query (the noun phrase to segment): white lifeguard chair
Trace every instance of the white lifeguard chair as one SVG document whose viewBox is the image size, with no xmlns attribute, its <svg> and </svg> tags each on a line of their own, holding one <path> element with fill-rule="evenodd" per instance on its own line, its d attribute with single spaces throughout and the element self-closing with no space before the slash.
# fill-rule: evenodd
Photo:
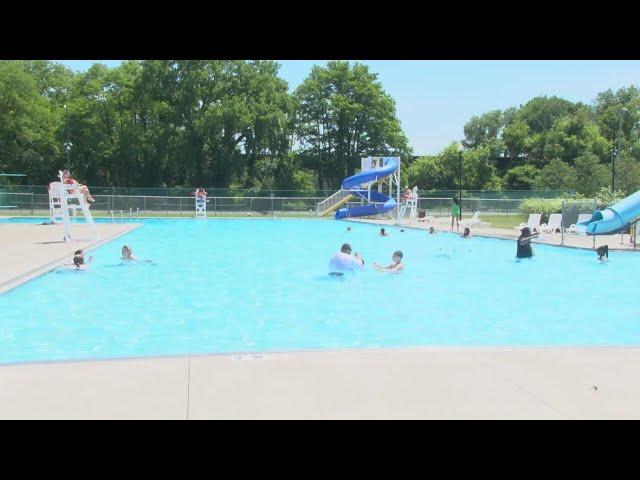
<svg viewBox="0 0 640 480">
<path fill-rule="evenodd" d="M 411 197 L 401 204 L 399 215 L 399 221 L 403 221 L 407 209 L 409 209 L 409 222 L 411 222 L 415 219 L 417 211 L 418 199 L 418 191 L 417 186 L 412 189 Z"/>
<path fill-rule="evenodd" d="M 207 212 L 206 208 L 207 204 L 207 200 L 206 196 L 202 197 L 196 193 L 195 198 L 195 218 L 207 218 Z"/>
<path fill-rule="evenodd" d="M 59 175 L 60 181 L 50 183 L 49 188 L 49 200 L 51 223 L 62 223 L 64 226 L 64 242 L 72 240 L 70 229 L 70 216 L 75 214 L 77 210 L 81 210 L 87 224 L 91 226 L 92 233 L 94 238 L 98 239 L 99 235 L 93 218 L 83 194 L 78 185 L 68 184 L 64 184 L 62 172 L 59 170 Z"/>
</svg>

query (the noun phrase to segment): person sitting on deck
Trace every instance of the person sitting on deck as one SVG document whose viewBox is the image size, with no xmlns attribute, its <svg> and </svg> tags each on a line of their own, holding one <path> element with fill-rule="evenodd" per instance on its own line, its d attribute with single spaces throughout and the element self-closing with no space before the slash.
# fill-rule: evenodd
<svg viewBox="0 0 640 480">
<path fill-rule="evenodd" d="M 71 177 L 69 170 L 66 169 L 62 171 L 62 180 L 64 184 L 74 185 L 78 187 L 80 192 L 84 195 L 85 202 L 95 202 L 95 199 L 91 195 L 87 186 L 79 183 L 79 182 Z M 73 190 L 68 190 L 69 193 L 73 193 Z"/>
<path fill-rule="evenodd" d="M 351 256 L 352 249 L 349 243 L 342 244 L 341 251 L 332 256 L 329 263 L 330 275 L 337 276 L 342 276 L 345 272 L 349 272 L 357 270 L 362 270 L 364 267 L 364 261 L 358 252 Z"/>
<path fill-rule="evenodd" d="M 395 251 L 392 256 L 392 264 L 385 267 L 381 266 L 375 262 L 372 264 L 377 271 L 394 273 L 398 273 L 405 267 L 402 263 L 403 253 L 400 251 Z"/>
</svg>

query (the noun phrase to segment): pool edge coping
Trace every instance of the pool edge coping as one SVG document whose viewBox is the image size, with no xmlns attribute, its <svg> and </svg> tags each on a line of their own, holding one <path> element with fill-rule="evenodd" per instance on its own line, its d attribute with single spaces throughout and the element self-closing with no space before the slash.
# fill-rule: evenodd
<svg viewBox="0 0 640 480">
<path fill-rule="evenodd" d="M 70 256 L 66 254 L 41 266 L 37 267 L 10 279 L 4 282 L 0 283 L 0 295 L 5 293 L 25 283 L 49 272 L 62 265 Z M 110 242 L 123 235 L 132 232 L 143 225 L 139 223 L 129 223 L 127 229 L 123 231 L 114 233 L 104 238 L 99 239 L 82 250 L 90 251 L 100 247 Z"/>
</svg>

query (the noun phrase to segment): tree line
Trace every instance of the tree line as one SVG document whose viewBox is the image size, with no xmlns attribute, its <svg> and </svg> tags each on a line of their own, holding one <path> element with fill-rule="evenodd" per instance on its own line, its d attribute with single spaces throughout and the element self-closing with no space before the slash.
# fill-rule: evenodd
<svg viewBox="0 0 640 480">
<path fill-rule="evenodd" d="M 65 141 L 70 138 L 73 176 L 91 185 L 129 187 L 168 187 L 201 185 L 226 188 L 314 190 L 338 187 L 341 180 L 360 166 L 360 156 L 383 154 L 405 156 L 411 153 L 396 114 L 394 101 L 383 89 L 375 74 L 362 64 L 337 61 L 313 69 L 301 85 L 291 94 L 285 81 L 278 76 L 279 65 L 273 61 L 169 61 L 125 61 L 114 69 L 96 63 L 85 72 L 76 73 L 62 65 L 48 61 L 0 61 L 0 172 L 26 173 L 31 184 L 46 184 L 66 162 Z"/>
<path fill-rule="evenodd" d="M 454 141 L 437 155 L 417 158 L 406 171 L 409 183 L 429 189 L 442 189 L 458 187 L 462 181 L 463 188 L 482 190 L 573 190 L 585 196 L 592 197 L 604 189 L 610 188 L 612 179 L 612 160 L 615 160 L 615 190 L 627 194 L 640 189 L 640 92 L 635 85 L 614 91 L 610 90 L 598 94 L 593 104 L 574 103 L 557 97 L 539 96 L 518 107 L 488 112 L 471 118 L 464 128 L 464 139 L 460 148 Z"/>
<path fill-rule="evenodd" d="M 237 189 L 294 190 L 310 193 L 338 188 L 342 179 L 358 170 L 361 157 L 372 155 L 401 155 L 404 183 L 418 186 L 422 191 L 459 188 L 479 190 L 571 189 L 589 197 L 611 184 L 611 162 L 616 157 L 615 188 L 627 193 L 640 189 L 640 91 L 634 86 L 599 93 L 592 104 L 574 103 L 560 98 L 540 96 L 518 107 L 488 112 L 471 118 L 464 128 L 463 151 L 454 141 L 435 156 L 414 157 L 397 115 L 394 101 L 367 65 L 336 60 L 314 68 L 293 93 L 278 73 L 279 63 L 272 61 L 145 60 L 124 62 L 113 69 L 97 63 L 84 72 L 75 72 L 58 63 L 47 61 L 0 61 L 0 173 L 26 173 L 30 184 L 47 184 L 66 163 L 65 141 L 70 137 L 72 175 L 93 186 L 144 187 L 202 186 Z"/>
</svg>

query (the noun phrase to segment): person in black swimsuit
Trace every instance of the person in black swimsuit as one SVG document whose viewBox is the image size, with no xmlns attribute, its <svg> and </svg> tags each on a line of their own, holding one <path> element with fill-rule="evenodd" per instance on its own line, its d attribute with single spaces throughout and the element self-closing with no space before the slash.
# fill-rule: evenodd
<svg viewBox="0 0 640 480">
<path fill-rule="evenodd" d="M 533 256 L 532 248 L 530 243 L 533 238 L 537 238 L 539 235 L 539 233 L 532 234 L 530 228 L 526 227 L 522 229 L 521 234 L 517 241 L 517 251 L 516 258 L 529 258 Z"/>
<path fill-rule="evenodd" d="M 601 263 L 605 263 L 608 259 L 608 252 L 609 250 L 608 245 L 604 245 L 597 248 L 596 253 L 597 251 L 598 258 Z"/>
</svg>

